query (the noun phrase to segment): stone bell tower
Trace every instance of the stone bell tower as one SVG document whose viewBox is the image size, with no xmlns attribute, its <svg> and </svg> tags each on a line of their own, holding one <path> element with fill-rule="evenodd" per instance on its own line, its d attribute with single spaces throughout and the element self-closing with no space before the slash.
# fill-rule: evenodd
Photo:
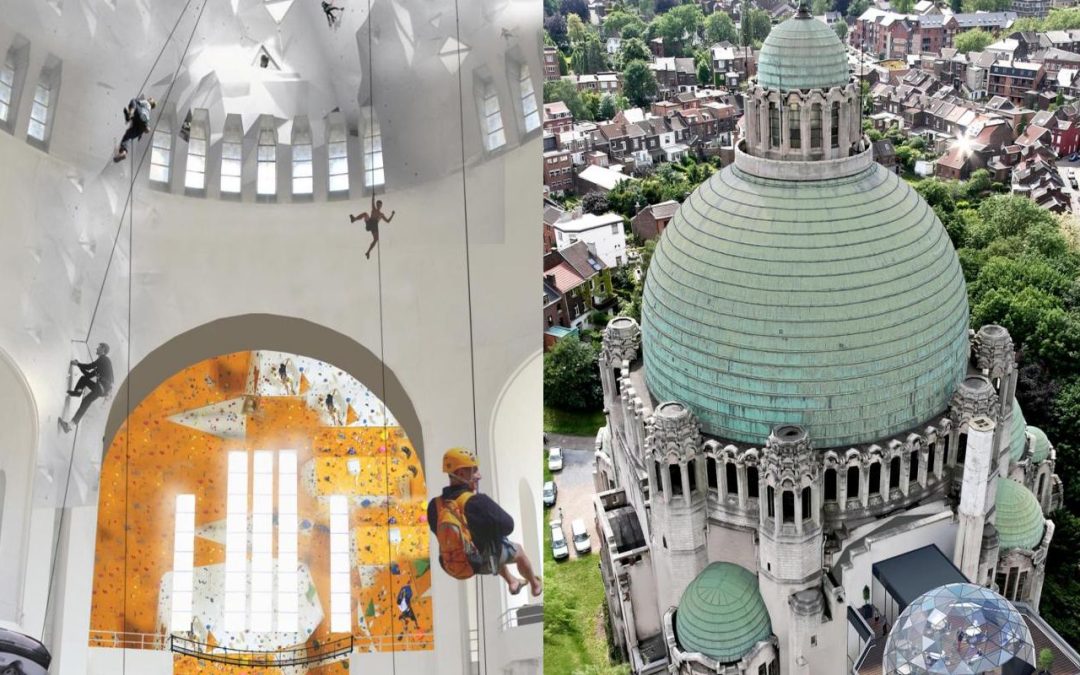
<svg viewBox="0 0 1080 675">
<path fill-rule="evenodd" d="M 658 605 L 663 608 L 677 605 L 685 588 L 707 565 L 706 527 L 707 511 L 707 487 L 698 421 L 682 403 L 665 401 L 657 406 L 647 425 L 646 447 L 652 515 L 651 546 L 658 586 Z"/>
<path fill-rule="evenodd" d="M 1005 476 L 1009 475 L 1010 447 L 1013 412 L 1013 406 L 1018 375 L 1016 367 L 1014 346 L 1008 331 L 1004 327 L 993 324 L 982 326 L 971 340 L 971 354 L 973 364 L 991 384 L 997 396 L 998 408 L 991 417 L 999 430 L 996 436 L 995 447 L 1000 475 Z"/>
</svg>

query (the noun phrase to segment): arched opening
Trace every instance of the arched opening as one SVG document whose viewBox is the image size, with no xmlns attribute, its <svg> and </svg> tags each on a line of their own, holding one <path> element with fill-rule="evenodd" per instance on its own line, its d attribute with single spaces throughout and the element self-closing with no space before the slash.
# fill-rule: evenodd
<svg viewBox="0 0 1080 675">
<path fill-rule="evenodd" d="M 757 466 L 748 466 L 746 471 L 747 477 L 747 498 L 756 499 L 759 497 L 759 476 Z"/>
<path fill-rule="evenodd" d="M 889 483 L 889 490 L 899 489 L 901 476 L 901 461 L 899 456 L 895 456 L 890 460 Z"/>
<path fill-rule="evenodd" d="M 712 457 L 708 457 L 706 460 L 707 476 L 707 484 L 710 491 L 718 491 L 718 484 L 716 463 L 716 459 Z"/>
<path fill-rule="evenodd" d="M 801 500 L 802 517 L 803 521 L 807 521 L 813 519 L 812 498 L 811 488 L 808 486 L 802 489 Z"/>
<path fill-rule="evenodd" d="M 364 651 L 407 651 L 432 649 L 434 614 L 425 474 L 422 457 L 395 414 L 364 382 L 334 364 L 300 354 L 268 350 L 246 350 L 211 357 L 186 366 L 153 384 L 114 434 L 102 465 L 90 626 L 98 634 L 173 633 L 204 646 L 212 634 L 217 646 L 248 653 L 303 646 L 309 656 L 349 634 Z M 415 621 L 408 627 L 422 639 L 406 638 L 398 606 L 407 588 Z M 351 569 L 362 567 L 364 583 L 353 584 Z M 522 518 L 535 509 L 530 497 Z"/>
<path fill-rule="evenodd" d="M 728 494 L 735 495 L 739 495 L 739 490 L 737 468 L 735 464 L 729 461 L 725 463 L 726 481 L 726 485 Z"/>
<path fill-rule="evenodd" d="M 840 115 L 840 106 L 839 102 L 833 102 L 830 107 L 829 119 L 830 125 L 830 144 L 832 149 L 839 148 Z"/>
<path fill-rule="evenodd" d="M 789 147 L 792 149 L 801 149 L 801 124 L 800 107 L 798 103 L 792 101 L 789 108 L 788 126 L 789 130 Z"/>
<path fill-rule="evenodd" d="M 917 483 L 918 479 L 919 470 L 920 454 L 918 450 L 912 450 L 909 456 L 909 468 L 908 475 L 909 483 Z"/>
<path fill-rule="evenodd" d="M 672 496 L 680 496 L 684 494 L 683 491 L 681 476 L 681 470 L 679 464 L 668 464 L 668 470 Z"/>
<path fill-rule="evenodd" d="M 835 469 L 831 468 L 825 470 L 824 479 L 824 502 L 835 502 L 837 499 L 837 474 Z"/>
<path fill-rule="evenodd" d="M 958 465 L 964 465 L 966 458 L 966 454 L 968 435 L 965 431 L 959 435 L 959 441 L 957 449 L 955 463 Z"/>
<path fill-rule="evenodd" d="M 860 490 L 860 470 L 858 466 L 849 466 L 847 470 L 847 486 L 846 493 L 847 499 L 858 499 Z"/>
<path fill-rule="evenodd" d="M 935 466 L 935 455 L 937 443 L 936 441 L 929 443 L 928 451 L 927 466 L 927 470 L 928 480 L 930 475 L 933 471 Z"/>
<path fill-rule="evenodd" d="M 1045 493 L 1044 495 L 1045 480 L 1046 474 L 1041 472 L 1039 476 L 1036 493 L 1040 502 L 1044 501 Z"/>
<path fill-rule="evenodd" d="M 0 558 L 0 622 L 9 622 L 27 629 L 40 630 L 43 617 L 39 614 L 44 604 L 34 597 L 34 592 L 44 592 L 44 584 L 28 579 L 27 561 L 31 554 L 30 523 L 33 501 L 34 474 L 39 445 L 38 428 L 39 414 L 32 391 L 22 371 L 4 350 L 0 348 L 0 394 L 4 402 L 0 409 L 0 550 L 3 554 Z M 60 473 L 53 484 L 61 483 L 67 475 Z M 23 597 L 31 601 L 24 608 Z"/>
<path fill-rule="evenodd" d="M 653 486 L 653 494 L 660 496 L 664 494 L 662 477 L 663 475 L 661 465 L 658 461 L 654 461 L 654 470 L 653 475 L 656 483 Z"/>
<path fill-rule="evenodd" d="M 770 484 L 767 488 L 767 515 L 770 520 L 775 518 L 775 490 Z"/>
<path fill-rule="evenodd" d="M 695 493 L 697 490 L 697 483 L 696 460 L 692 459 L 688 461 L 687 468 L 689 490 L 691 494 Z"/>
<path fill-rule="evenodd" d="M 822 149 L 822 108 L 821 104 L 813 104 L 810 109 L 810 145 L 811 149 L 818 150 Z"/>
<path fill-rule="evenodd" d="M 875 495 L 880 494 L 881 484 L 881 464 L 877 460 L 871 463 L 869 470 L 869 476 L 868 495 Z"/>
<path fill-rule="evenodd" d="M 776 102 L 769 102 L 768 106 L 769 126 L 769 150 L 779 150 L 782 144 L 781 139 L 781 127 L 780 104 Z"/>
<path fill-rule="evenodd" d="M 794 523 L 795 519 L 795 498 L 793 490 L 782 490 L 782 523 Z"/>
</svg>

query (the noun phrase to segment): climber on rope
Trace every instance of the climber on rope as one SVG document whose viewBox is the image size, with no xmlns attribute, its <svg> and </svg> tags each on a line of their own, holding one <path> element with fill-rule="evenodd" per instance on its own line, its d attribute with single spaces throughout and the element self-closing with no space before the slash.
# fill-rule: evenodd
<svg viewBox="0 0 1080 675">
<path fill-rule="evenodd" d="M 328 24 L 330 28 L 334 28 L 336 24 L 340 21 L 340 17 L 336 17 L 333 12 L 340 12 L 344 9 L 333 5 L 333 0 L 328 1 L 324 0 L 321 3 L 322 8 L 327 18 Z"/>
<path fill-rule="evenodd" d="M 413 622 L 416 629 L 420 630 L 419 622 L 413 610 L 411 602 L 413 596 L 413 592 L 410 584 L 406 583 L 400 589 L 397 596 L 397 602 L 399 613 L 399 620 L 404 626 L 410 620 Z"/>
<path fill-rule="evenodd" d="M 108 395 L 113 383 L 113 373 L 111 361 L 108 357 L 109 348 L 106 343 L 100 343 L 96 349 L 97 359 L 89 363 L 81 363 L 73 359 L 70 364 L 78 367 L 82 374 L 75 387 L 67 392 L 68 397 L 81 397 L 83 390 L 88 390 L 87 394 L 83 396 L 79 407 L 70 422 L 65 422 L 62 418 L 58 418 L 58 425 L 65 433 L 69 432 L 73 426 L 77 426 L 93 402 Z"/>
<path fill-rule="evenodd" d="M 439 561 L 444 570 L 453 577 L 462 580 L 469 578 L 476 574 L 496 574 L 505 580 L 512 595 L 518 594 L 527 583 L 533 596 L 542 594 L 542 579 L 536 575 L 521 546 L 507 539 L 514 529 L 514 518 L 487 496 L 477 492 L 481 476 L 476 459 L 467 449 L 451 448 L 444 454 L 442 469 L 449 475 L 450 485 L 444 487 L 441 495 L 428 503 L 427 516 L 429 527 L 436 536 L 439 548 Z M 514 576 L 509 569 L 509 564 L 515 564 L 525 580 Z"/>
<path fill-rule="evenodd" d="M 379 233 L 378 228 L 380 220 L 389 224 L 397 211 L 392 211 L 388 218 L 381 210 L 382 206 L 382 200 L 376 200 L 372 194 L 372 207 L 370 211 L 356 215 L 350 215 L 350 221 L 354 223 L 359 220 L 365 220 L 366 228 L 372 235 L 372 241 L 369 247 L 365 253 L 365 257 L 370 259 L 370 254 L 379 241 Z"/>
<path fill-rule="evenodd" d="M 129 124 L 114 157 L 114 162 L 120 162 L 127 158 L 129 141 L 140 139 L 149 129 L 151 112 L 156 106 L 156 99 L 140 94 L 138 98 L 132 99 L 124 110 L 125 121 Z"/>
</svg>

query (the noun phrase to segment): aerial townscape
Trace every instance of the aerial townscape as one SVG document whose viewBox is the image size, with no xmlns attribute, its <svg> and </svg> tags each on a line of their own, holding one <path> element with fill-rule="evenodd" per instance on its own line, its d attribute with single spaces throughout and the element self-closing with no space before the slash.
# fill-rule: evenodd
<svg viewBox="0 0 1080 675">
<path fill-rule="evenodd" d="M 544 0 L 543 296 L 546 549 L 545 673 L 714 673 L 728 675 L 1080 673 L 1080 448 L 1072 437 L 1080 418 L 1080 202 L 1080 6 L 1058 0 Z"/>
</svg>

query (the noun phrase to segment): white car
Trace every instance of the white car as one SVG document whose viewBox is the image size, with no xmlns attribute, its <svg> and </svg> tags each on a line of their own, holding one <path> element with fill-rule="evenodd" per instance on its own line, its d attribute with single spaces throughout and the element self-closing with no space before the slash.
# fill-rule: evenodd
<svg viewBox="0 0 1080 675">
<path fill-rule="evenodd" d="M 566 559 L 569 555 L 568 545 L 562 529 L 561 525 L 552 524 L 551 529 L 551 538 L 552 554 L 555 560 Z"/>
<path fill-rule="evenodd" d="M 583 519 L 575 519 L 571 525 L 571 530 L 574 548 L 579 555 L 588 554 L 591 550 L 591 541 Z"/>
<path fill-rule="evenodd" d="M 548 454 L 548 469 L 553 472 L 560 471 L 563 467 L 563 454 L 561 448 L 555 447 L 549 449 Z"/>
<path fill-rule="evenodd" d="M 543 484 L 543 503 L 545 507 L 549 507 L 555 504 L 557 497 L 557 487 L 553 481 L 548 481 Z"/>
</svg>

